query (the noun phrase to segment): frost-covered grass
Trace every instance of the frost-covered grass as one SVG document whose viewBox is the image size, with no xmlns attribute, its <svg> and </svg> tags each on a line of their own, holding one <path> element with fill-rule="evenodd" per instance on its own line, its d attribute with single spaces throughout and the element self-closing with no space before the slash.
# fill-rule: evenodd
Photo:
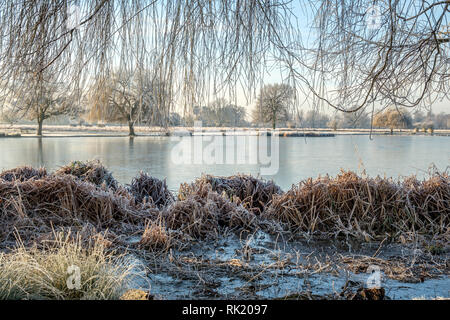
<svg viewBox="0 0 450 320">
<path fill-rule="evenodd" d="M 236 297 L 251 297 L 255 292 L 252 282 L 257 278 L 262 289 L 274 287 L 267 281 L 293 270 L 292 279 L 298 279 L 298 272 L 334 272 L 336 264 L 357 273 L 365 272 L 371 264 L 382 266 L 386 275 L 399 281 L 422 281 L 426 278 L 449 274 L 445 259 L 448 253 L 450 184 L 448 172 L 435 172 L 427 179 L 419 182 L 414 176 L 397 182 L 390 178 L 359 176 L 352 172 L 342 172 L 339 176 L 304 180 L 285 192 L 272 182 L 243 175 L 224 177 L 203 176 L 190 184 L 182 184 L 177 196 L 169 190 L 163 181 L 142 173 L 128 186 L 120 185 L 100 162 L 73 162 L 53 174 L 27 167 L 13 169 L 0 174 L 0 253 L 0 299 L 119 299 L 128 287 L 150 289 L 151 294 L 158 293 L 158 276 L 162 282 L 160 293 L 167 291 L 167 281 L 174 280 L 172 290 L 184 286 L 183 293 L 197 292 L 193 297 L 226 296 L 233 293 L 226 277 L 240 273 L 243 282 L 235 283 L 236 289 L 246 287 L 247 293 Z M 325 259 L 314 264 L 303 265 L 298 254 L 310 248 L 310 242 L 316 239 L 332 241 L 340 246 L 344 243 L 350 248 L 373 244 L 380 245 L 364 259 L 353 256 L 341 258 L 333 252 L 334 260 Z M 422 248 L 421 253 L 414 253 L 411 261 L 381 260 L 376 257 L 388 242 L 414 245 Z M 125 258 L 124 254 L 135 257 L 153 276 L 151 288 L 136 283 L 136 263 Z M 279 257 L 280 248 L 293 246 L 300 238 L 306 238 L 309 246 L 285 253 L 285 257 Z M 73 281 L 77 267 L 80 271 L 80 286 L 72 289 L 67 280 Z M 251 239 L 261 232 L 270 239 L 256 246 Z M 226 242 L 236 236 L 240 246 L 226 246 Z M 267 292 L 266 299 L 283 295 Z M 209 246 L 210 257 L 204 258 L 205 251 Z M 205 287 L 198 291 L 199 282 Z M 194 251 L 196 243 L 201 248 Z"/>
<path fill-rule="evenodd" d="M 126 289 L 127 280 L 131 273 L 131 266 L 125 262 L 123 256 L 114 256 L 106 252 L 102 244 L 97 242 L 86 249 L 79 237 L 74 238 L 61 233 L 56 235 L 54 240 L 47 243 L 45 248 L 29 247 L 20 246 L 9 253 L 0 253 L 0 299 L 53 299 L 61 300 L 84 299 L 119 299 Z M 77 280 L 77 268 L 79 268 L 79 287 Z"/>
</svg>

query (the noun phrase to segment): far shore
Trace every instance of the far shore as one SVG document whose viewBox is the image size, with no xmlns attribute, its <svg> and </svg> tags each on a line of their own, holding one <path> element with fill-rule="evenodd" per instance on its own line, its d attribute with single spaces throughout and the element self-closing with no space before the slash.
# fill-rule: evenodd
<svg viewBox="0 0 450 320">
<path fill-rule="evenodd" d="M 202 131 L 196 128 L 190 127 L 171 127 L 167 128 L 159 127 L 135 126 L 135 132 L 137 136 L 166 136 L 203 135 L 257 135 L 266 132 L 270 134 L 273 130 L 269 128 L 244 127 L 240 128 L 224 127 L 202 127 Z M 43 136 L 50 137 L 115 137 L 128 136 L 128 125 L 83 125 L 79 126 L 63 125 L 44 125 L 43 132 Z M 277 128 L 275 132 L 280 136 L 285 137 L 331 137 L 337 135 L 370 135 L 371 129 L 339 129 L 335 130 L 328 128 Z M 0 137 L 38 137 L 36 134 L 37 125 L 29 124 L 0 124 Z M 423 130 L 407 129 L 393 129 L 393 135 L 425 135 L 450 136 L 450 129 L 437 129 L 432 132 L 423 132 Z M 391 129 L 378 129 L 372 129 L 372 135 L 391 135 Z"/>
</svg>

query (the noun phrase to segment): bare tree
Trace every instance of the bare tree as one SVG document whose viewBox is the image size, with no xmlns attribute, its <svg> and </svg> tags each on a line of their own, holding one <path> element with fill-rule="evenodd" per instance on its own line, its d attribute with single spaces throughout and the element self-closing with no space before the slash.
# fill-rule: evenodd
<svg viewBox="0 0 450 320">
<path fill-rule="evenodd" d="M 42 137 L 42 133 L 44 120 L 67 113 L 69 109 L 73 108 L 73 100 L 71 95 L 62 84 L 57 82 L 50 77 L 35 79 L 32 74 L 31 77 L 25 77 L 20 81 L 15 81 L 13 86 L 9 88 L 7 96 L 2 99 L 7 107 L 9 113 L 14 115 L 17 118 L 22 118 L 37 121 L 37 129 L 36 134 Z"/>
<path fill-rule="evenodd" d="M 97 79 L 90 88 L 88 95 L 88 116 L 90 120 L 95 120 L 127 122 L 129 129 L 129 136 L 135 136 L 134 125 L 138 122 L 154 122 L 157 118 L 162 123 L 160 111 L 165 109 L 158 104 L 164 88 L 163 84 L 155 83 L 148 73 L 142 73 L 138 76 L 130 71 L 118 71 L 111 74 L 107 79 L 103 78 Z"/>
<path fill-rule="evenodd" d="M 305 115 L 302 123 L 303 127 L 316 128 L 321 128 L 326 127 L 329 121 L 330 120 L 328 115 L 314 108 L 311 110 L 307 111 Z"/>
<path fill-rule="evenodd" d="M 293 89 L 289 85 L 283 84 L 271 84 L 263 87 L 257 99 L 256 106 L 253 113 L 253 119 L 255 122 L 266 123 L 271 123 L 273 129 L 275 129 L 277 121 L 288 121 L 290 114 L 290 109 L 294 95 Z"/>
<path fill-rule="evenodd" d="M 115 74 L 114 74 L 107 89 L 109 94 L 108 99 L 108 104 L 116 115 L 117 118 L 127 121 L 129 128 L 129 136 L 135 136 L 134 125 L 137 118 L 139 110 L 139 101 L 138 95 L 134 90 L 132 73 L 120 72 Z"/>
<path fill-rule="evenodd" d="M 412 123 L 411 117 L 407 111 L 403 108 L 399 109 L 395 108 L 389 108 L 379 113 L 374 116 L 374 126 L 386 128 L 390 128 L 392 135 L 393 129 L 398 128 L 407 128 L 411 127 Z"/>
<path fill-rule="evenodd" d="M 218 98 L 209 103 L 207 106 L 196 107 L 193 121 L 194 120 L 199 120 L 203 121 L 203 125 L 207 126 L 226 127 L 234 127 L 247 125 L 247 122 L 245 120 L 246 115 L 246 111 L 244 107 L 235 105 L 231 103 L 226 99 L 222 98 Z"/>
<path fill-rule="evenodd" d="M 369 113 L 364 109 L 356 112 L 350 113 L 342 113 L 338 111 L 333 115 L 327 125 L 329 127 L 334 129 L 341 128 L 370 128 L 370 124 L 371 120 L 369 117 Z"/>
</svg>

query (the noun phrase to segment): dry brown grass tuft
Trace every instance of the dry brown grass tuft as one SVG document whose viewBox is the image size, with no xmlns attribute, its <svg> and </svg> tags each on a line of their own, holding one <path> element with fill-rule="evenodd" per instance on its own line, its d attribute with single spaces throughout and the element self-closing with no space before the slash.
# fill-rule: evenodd
<svg viewBox="0 0 450 320">
<path fill-rule="evenodd" d="M 271 205 L 264 213 L 265 218 L 283 222 L 292 230 L 313 233 L 323 233 L 336 236 L 340 235 L 353 236 L 364 240 L 390 238 L 397 239 L 402 235 L 411 233 L 450 237 L 450 182 L 449 177 L 446 173 L 436 174 L 427 180 L 421 181 L 411 178 L 401 182 L 395 182 L 391 179 L 381 178 L 370 178 L 360 177 L 352 172 L 343 171 L 336 178 L 324 177 L 316 179 L 307 179 L 284 194 L 275 197 Z"/>
<path fill-rule="evenodd" d="M 403 282 L 408 282 L 415 283 L 422 282 L 426 279 L 432 278 L 440 275 L 445 274 L 445 263 L 436 261 L 430 262 L 423 259 L 414 258 L 410 261 L 397 257 L 393 257 L 388 260 L 380 258 L 358 255 L 353 255 L 351 256 L 341 256 L 339 262 L 344 264 L 345 268 L 357 274 L 360 273 L 366 273 L 369 267 L 375 265 L 381 268 L 386 277 Z"/>
<path fill-rule="evenodd" d="M 147 173 L 140 172 L 139 176 L 134 178 L 133 179 L 128 189 L 129 191 L 135 198 L 138 203 L 145 202 L 149 202 L 155 204 L 157 207 L 162 208 L 175 201 L 175 197 L 173 195 L 168 189 L 165 180 L 160 180 L 154 177 L 149 176 Z"/>
<path fill-rule="evenodd" d="M 167 208 L 163 213 L 166 224 L 170 229 L 180 230 L 192 236 L 201 238 L 204 237 L 214 237 L 218 235 L 222 229 L 227 229 L 231 230 L 238 229 L 253 229 L 256 224 L 256 216 L 238 204 L 234 202 L 212 190 L 210 185 L 197 186 L 197 190 L 191 190 L 189 194 L 182 200 L 177 201 Z"/>
<path fill-rule="evenodd" d="M 74 161 L 67 165 L 62 167 L 54 173 L 57 175 L 70 175 L 74 176 L 83 181 L 89 182 L 94 184 L 105 189 L 110 188 L 114 190 L 118 189 L 118 184 L 110 172 L 97 160 L 83 162 L 81 161 Z"/>
<path fill-rule="evenodd" d="M 135 289 L 131 289 L 124 293 L 120 298 L 120 300 L 153 300 L 153 296 L 151 296 L 148 292 L 141 290 Z"/>
<path fill-rule="evenodd" d="M 27 166 L 23 166 L 25 167 L 20 167 L 9 170 L 4 171 L 0 173 L 0 180 L 2 179 L 6 181 L 12 182 L 13 181 L 20 181 L 22 182 L 33 179 L 40 179 L 46 176 L 47 176 L 47 172 L 45 168 L 34 169 L 34 168 Z"/>
<path fill-rule="evenodd" d="M 217 177 L 209 175 L 204 175 L 191 185 L 185 184 L 180 187 L 179 197 L 181 200 L 187 197 L 189 194 L 194 193 L 205 185 L 210 185 L 212 190 L 220 194 L 224 194 L 232 201 L 241 203 L 247 210 L 251 211 L 255 214 L 260 214 L 264 209 L 272 200 L 273 195 L 283 194 L 281 188 L 272 181 L 266 181 L 255 178 L 249 175 L 238 175 L 227 177 Z"/>
<path fill-rule="evenodd" d="M 147 224 L 143 234 L 139 243 L 141 247 L 153 249 L 162 248 L 166 249 L 170 247 L 170 239 L 167 231 L 160 221 L 159 222 L 149 221 Z"/>
<path fill-rule="evenodd" d="M 171 248 L 181 249 L 184 245 L 186 239 L 186 235 L 179 231 L 168 229 L 160 216 L 157 220 L 149 220 L 146 225 L 145 229 L 139 242 L 138 245 L 139 248 L 147 250 L 151 252 L 168 252 Z"/>
</svg>

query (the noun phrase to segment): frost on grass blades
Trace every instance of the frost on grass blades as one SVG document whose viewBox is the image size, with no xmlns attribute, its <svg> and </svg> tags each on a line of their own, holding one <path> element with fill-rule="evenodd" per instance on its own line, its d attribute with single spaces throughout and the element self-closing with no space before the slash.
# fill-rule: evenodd
<svg viewBox="0 0 450 320">
<path fill-rule="evenodd" d="M 232 165 L 255 164 L 260 166 L 260 174 L 264 176 L 272 176 L 278 173 L 279 167 L 279 135 L 277 129 L 270 133 L 266 130 L 252 131 L 246 131 L 244 135 L 242 131 L 232 129 L 215 136 L 207 135 L 203 135 L 202 125 L 202 121 L 196 121 L 192 135 L 188 134 L 180 137 L 171 137 L 171 141 L 177 142 L 171 152 L 171 160 L 174 164 L 181 165 L 224 165 L 222 164 Z"/>
</svg>

